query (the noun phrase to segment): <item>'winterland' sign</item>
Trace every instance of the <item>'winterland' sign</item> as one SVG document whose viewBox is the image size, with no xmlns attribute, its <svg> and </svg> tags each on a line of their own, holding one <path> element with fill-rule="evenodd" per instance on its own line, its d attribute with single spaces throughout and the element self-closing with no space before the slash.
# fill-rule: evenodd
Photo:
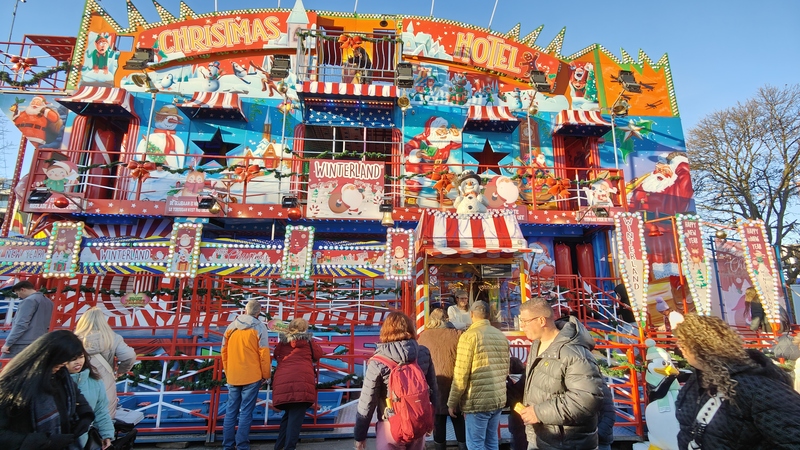
<svg viewBox="0 0 800 450">
<path fill-rule="evenodd" d="M 311 164 L 309 173 L 308 204 L 306 214 L 307 218 L 373 219 L 381 219 L 379 208 L 384 196 L 384 163 L 356 161 L 315 160 Z"/>
<path fill-rule="evenodd" d="M 617 256 L 620 274 L 629 296 L 635 317 L 642 323 L 646 322 L 647 312 L 647 292 L 649 272 L 643 229 L 643 223 L 640 213 L 619 213 L 615 217 L 617 245 L 618 249 Z"/>
</svg>

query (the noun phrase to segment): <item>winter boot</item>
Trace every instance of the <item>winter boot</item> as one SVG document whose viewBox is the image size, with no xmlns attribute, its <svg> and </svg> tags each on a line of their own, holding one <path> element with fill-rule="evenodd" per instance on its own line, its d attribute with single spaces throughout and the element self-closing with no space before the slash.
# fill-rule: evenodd
<svg viewBox="0 0 800 450">
<path fill-rule="evenodd" d="M 434 442 L 434 449 L 437 450 L 446 450 L 447 445 L 446 442 L 442 443 Z"/>
</svg>

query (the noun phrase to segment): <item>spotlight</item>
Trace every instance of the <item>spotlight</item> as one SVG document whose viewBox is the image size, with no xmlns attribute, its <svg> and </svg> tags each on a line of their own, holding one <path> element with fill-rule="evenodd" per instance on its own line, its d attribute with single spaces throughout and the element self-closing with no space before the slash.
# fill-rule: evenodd
<svg viewBox="0 0 800 450">
<path fill-rule="evenodd" d="M 628 115 L 628 111 L 630 107 L 630 105 L 624 98 L 620 98 L 612 107 L 612 112 L 615 116 L 620 117 L 624 117 Z"/>
<path fill-rule="evenodd" d="M 594 207 L 595 216 L 599 218 L 608 218 L 609 216 L 609 211 L 607 208 L 597 207 L 595 209 Z"/>
<path fill-rule="evenodd" d="M 296 197 L 288 196 L 282 198 L 282 207 L 285 208 L 293 208 L 298 206 L 298 201 Z"/>
<path fill-rule="evenodd" d="M 552 89 L 547 79 L 547 76 L 545 72 L 536 70 L 532 70 L 530 79 L 531 83 L 537 92 L 543 92 L 550 93 Z"/>
<path fill-rule="evenodd" d="M 621 84 L 626 91 L 634 93 L 641 93 L 641 88 L 640 84 L 636 82 L 632 71 L 624 70 L 620 70 L 617 77 L 618 82 Z"/>
<path fill-rule="evenodd" d="M 210 210 L 216 203 L 216 199 L 210 196 L 198 196 L 198 203 L 197 208 L 199 209 Z"/>
<path fill-rule="evenodd" d="M 269 74 L 271 78 L 280 79 L 286 78 L 289 74 L 290 66 L 290 57 L 287 55 L 275 55 Z"/>
<path fill-rule="evenodd" d="M 157 93 L 159 90 L 152 81 L 147 74 L 143 72 L 142 74 L 131 74 L 131 80 L 136 86 L 141 87 L 146 87 L 146 92 L 153 93 Z"/>
<path fill-rule="evenodd" d="M 42 204 L 46 202 L 52 195 L 49 189 L 40 187 L 38 188 L 34 188 L 31 192 L 27 201 L 31 204 Z"/>
<path fill-rule="evenodd" d="M 379 207 L 379 211 L 383 213 L 389 213 L 393 212 L 393 205 L 391 200 L 389 199 L 384 199 L 382 203 Z"/>
<path fill-rule="evenodd" d="M 399 62 L 396 67 L 396 86 L 400 88 L 413 88 L 413 68 L 411 62 Z"/>
<path fill-rule="evenodd" d="M 141 70 L 145 69 L 148 65 L 154 61 L 154 50 L 151 48 L 137 48 L 134 53 L 133 57 L 131 58 L 124 64 L 123 69 L 128 70 Z"/>
</svg>

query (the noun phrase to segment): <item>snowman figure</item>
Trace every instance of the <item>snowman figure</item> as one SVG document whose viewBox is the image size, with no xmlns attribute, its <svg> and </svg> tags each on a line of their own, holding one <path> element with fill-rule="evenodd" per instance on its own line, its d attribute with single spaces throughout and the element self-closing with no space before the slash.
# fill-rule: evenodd
<svg viewBox="0 0 800 450">
<path fill-rule="evenodd" d="M 648 362 L 645 379 L 652 392 L 649 397 L 650 403 L 646 406 L 645 415 L 648 425 L 648 434 L 649 444 L 645 443 L 634 445 L 634 450 L 678 450 L 677 436 L 679 431 L 679 424 L 675 416 L 676 410 L 675 404 L 681 386 L 679 379 L 688 378 L 688 372 L 678 370 L 668 352 L 662 348 L 656 347 L 655 340 L 649 339 L 645 342 L 647 346 L 646 358 Z"/>
<path fill-rule="evenodd" d="M 463 171 L 459 178 L 458 187 L 458 195 L 453 204 L 456 209 L 457 214 L 476 214 L 485 213 L 487 210 L 484 197 L 481 192 L 481 178 L 472 171 Z"/>
</svg>

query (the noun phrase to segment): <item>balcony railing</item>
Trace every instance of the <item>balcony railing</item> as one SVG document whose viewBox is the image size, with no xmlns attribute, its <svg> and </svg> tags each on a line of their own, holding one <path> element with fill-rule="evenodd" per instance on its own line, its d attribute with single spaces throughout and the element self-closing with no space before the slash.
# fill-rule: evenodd
<svg viewBox="0 0 800 450">
<path fill-rule="evenodd" d="M 209 190 L 225 202 L 246 205 L 280 204 L 285 195 L 297 196 L 302 206 L 307 200 L 309 187 L 309 162 L 318 159 L 380 161 L 384 163 L 383 197 L 391 199 L 394 208 L 423 208 L 452 209 L 457 193 L 458 174 L 465 170 L 479 171 L 486 180 L 502 175 L 518 187 L 518 197 L 505 204 L 489 193 L 493 183 L 488 181 L 486 195 L 490 209 L 516 205 L 521 211 L 550 210 L 578 212 L 587 210 L 599 195 L 604 195 L 605 207 L 627 209 L 624 179 L 622 170 L 572 167 L 492 166 L 456 164 L 412 163 L 401 156 L 400 143 L 352 140 L 309 139 L 303 138 L 304 155 L 282 151 L 277 143 L 270 152 L 249 152 L 249 156 L 213 156 L 213 162 L 197 167 L 202 162 L 209 162 L 203 155 L 98 151 L 85 149 L 60 151 L 62 155 L 78 165 L 78 176 L 63 183 L 64 196 L 85 201 L 102 200 L 147 201 L 163 202 L 172 196 L 194 196 Z M 29 190 L 39 186 L 58 186 L 49 180 L 46 170 L 54 160 L 54 154 L 47 149 L 36 153 L 29 180 Z M 294 147 L 294 139 L 287 139 L 287 148 Z"/>
<path fill-rule="evenodd" d="M 341 31 L 311 30 L 303 30 L 305 40 L 299 51 L 297 72 L 299 81 L 352 83 L 357 84 L 395 84 L 395 69 L 402 51 L 402 43 L 393 31 L 370 33 L 345 33 Z"/>
</svg>

